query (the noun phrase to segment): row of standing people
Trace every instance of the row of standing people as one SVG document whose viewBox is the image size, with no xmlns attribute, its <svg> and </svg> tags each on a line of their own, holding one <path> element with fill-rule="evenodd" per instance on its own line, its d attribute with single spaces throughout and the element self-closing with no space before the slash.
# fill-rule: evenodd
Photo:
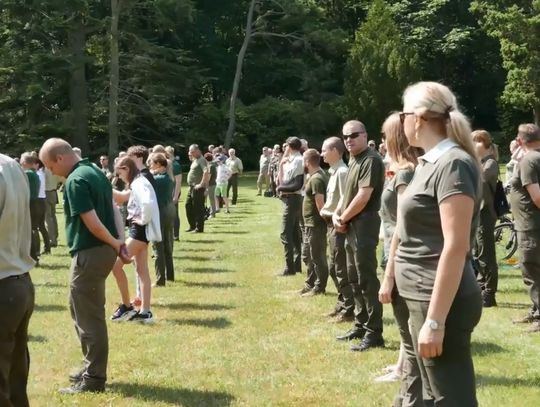
<svg viewBox="0 0 540 407">
<path fill-rule="evenodd" d="M 402 342 L 402 384 L 395 406 L 418 406 L 443 405 L 476 406 L 475 376 L 470 347 L 472 331 L 479 322 L 483 306 L 495 301 L 493 287 L 496 282 L 496 263 L 493 245 L 487 251 L 481 237 L 491 236 L 494 222 L 491 187 L 499 172 L 490 155 L 490 139 L 485 132 L 472 133 L 468 120 L 459 110 L 455 96 L 446 86 L 432 82 L 421 82 L 407 88 L 403 97 L 403 111 L 388 118 L 383 127 L 391 165 L 388 173 L 380 155 L 369 148 L 366 130 L 361 121 L 348 121 L 343 127 L 343 139 L 329 138 L 322 145 L 322 157 L 330 166 L 330 179 L 319 167 L 319 152 L 310 148 L 301 155 L 301 141 L 296 138 L 288 138 L 285 151 L 279 163 L 277 192 L 283 202 L 283 217 L 281 237 L 285 253 L 285 270 L 279 275 L 290 276 L 301 271 L 302 235 L 305 243 L 304 257 L 308 275 L 300 292 L 304 297 L 325 293 L 328 274 L 334 279 L 338 292 L 337 306 L 330 314 L 337 322 L 353 320 L 353 327 L 336 340 L 361 340 L 350 348 L 359 352 L 383 346 L 382 303 L 392 303 Z M 538 167 L 535 160 L 537 153 L 531 152 L 520 163 L 515 178 L 515 212 L 523 211 L 524 189 L 538 189 Z M 532 245 L 520 244 L 525 283 L 532 287 L 531 296 L 536 307 L 537 261 L 533 259 Z M 381 211 L 385 240 L 384 277 L 381 285 L 377 276 L 376 248 L 378 243 Z M 530 152 L 540 136 L 528 125 L 527 130 L 520 127 L 518 137 Z M 514 214 L 520 241 L 530 242 L 536 223 L 522 233 L 521 216 Z M 473 257 L 473 245 L 476 261 L 480 260 L 480 285 L 476 278 Z M 344 148 L 350 153 L 348 168 L 341 159 Z M 535 195 L 531 192 L 525 210 L 530 211 Z M 325 257 L 327 237 L 330 247 L 329 263 Z"/>
</svg>

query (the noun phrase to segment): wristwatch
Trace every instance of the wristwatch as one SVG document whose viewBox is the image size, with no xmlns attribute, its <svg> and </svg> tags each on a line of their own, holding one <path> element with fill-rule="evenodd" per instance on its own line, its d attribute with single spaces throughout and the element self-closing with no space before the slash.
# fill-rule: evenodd
<svg viewBox="0 0 540 407">
<path fill-rule="evenodd" d="M 435 320 L 431 319 L 426 319 L 425 323 L 431 330 L 436 331 L 442 330 L 444 328 L 442 325 L 442 324 Z"/>
</svg>

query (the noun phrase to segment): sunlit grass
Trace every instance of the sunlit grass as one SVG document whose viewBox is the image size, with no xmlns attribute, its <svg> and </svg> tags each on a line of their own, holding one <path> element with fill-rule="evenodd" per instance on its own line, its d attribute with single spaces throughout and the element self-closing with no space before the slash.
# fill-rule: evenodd
<svg viewBox="0 0 540 407">
<path fill-rule="evenodd" d="M 177 282 L 153 291 L 153 311 L 159 321 L 153 326 L 109 323 L 110 348 L 107 393 L 69 397 L 57 395 L 57 389 L 68 385 L 67 374 L 80 365 L 81 353 L 67 308 L 67 290 L 69 259 L 65 246 L 53 249 L 53 256 L 43 257 L 43 267 L 31 271 L 36 288 L 36 309 L 31 321 L 30 331 L 31 373 L 28 387 L 32 406 L 173 406 L 389 406 L 399 384 L 374 384 L 372 380 L 382 367 L 395 361 L 400 343 L 390 308 L 385 306 L 385 336 L 388 348 L 361 354 L 350 352 L 348 344 L 335 341 L 334 336 L 349 326 L 330 324 L 323 316 L 335 304 L 334 288 L 330 282 L 328 295 L 303 299 L 296 294 L 305 275 L 280 279 L 273 275 L 283 269 L 283 256 L 279 236 L 281 205 L 278 199 L 257 197 L 253 176 L 241 178 L 239 205 L 228 215 L 221 213 L 208 222 L 205 234 L 183 234 L 174 249 Z M 538 356 L 540 336 L 524 333 L 525 327 L 512 325 L 510 320 L 525 313 L 530 303 L 517 269 L 506 265 L 501 268 L 499 307 L 486 310 L 474 334 L 474 354 L 480 406 L 540 406 L 540 368 Z M 107 288 L 107 316 L 114 312 L 119 297 L 114 281 L 110 276 Z M 131 265 L 126 269 L 133 282 Z"/>
</svg>

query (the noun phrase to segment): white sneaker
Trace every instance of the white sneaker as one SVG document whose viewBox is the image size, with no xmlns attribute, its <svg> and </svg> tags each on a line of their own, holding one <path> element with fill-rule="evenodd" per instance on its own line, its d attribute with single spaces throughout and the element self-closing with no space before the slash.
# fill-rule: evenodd
<svg viewBox="0 0 540 407">
<path fill-rule="evenodd" d="M 375 378 L 374 381 L 376 383 L 385 383 L 396 382 L 400 380 L 400 375 L 399 375 L 393 371 L 382 376 Z"/>
</svg>

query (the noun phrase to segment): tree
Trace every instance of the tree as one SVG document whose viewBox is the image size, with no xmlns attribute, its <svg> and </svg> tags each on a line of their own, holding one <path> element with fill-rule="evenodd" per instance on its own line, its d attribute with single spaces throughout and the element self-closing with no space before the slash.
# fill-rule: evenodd
<svg viewBox="0 0 540 407">
<path fill-rule="evenodd" d="M 356 33 L 355 40 L 352 46 L 347 64 L 345 87 L 345 98 L 350 118 L 356 117 L 363 121 L 369 132 L 378 133 L 379 127 L 387 115 L 392 111 L 400 108 L 400 95 L 407 84 L 415 81 L 418 76 L 417 67 L 417 56 L 414 50 L 404 44 L 392 16 L 390 8 L 383 0 L 375 0 L 370 7 L 366 21 L 361 26 Z"/>
<path fill-rule="evenodd" d="M 511 108 L 531 111 L 535 124 L 540 124 L 540 0 L 535 0 L 512 2 L 504 1 L 474 1 L 471 9 L 480 16 L 480 22 L 490 35 L 500 41 L 500 50 L 503 61 L 503 66 L 507 73 L 504 91 L 501 96 L 502 103 Z"/>
<path fill-rule="evenodd" d="M 109 75 L 110 79 L 109 86 L 109 142 L 108 153 L 111 158 L 118 152 L 118 97 L 119 75 L 119 51 L 118 47 L 119 35 L 118 28 L 121 4 L 121 0 L 111 0 L 111 17 L 110 40 L 110 71 Z"/>
</svg>

